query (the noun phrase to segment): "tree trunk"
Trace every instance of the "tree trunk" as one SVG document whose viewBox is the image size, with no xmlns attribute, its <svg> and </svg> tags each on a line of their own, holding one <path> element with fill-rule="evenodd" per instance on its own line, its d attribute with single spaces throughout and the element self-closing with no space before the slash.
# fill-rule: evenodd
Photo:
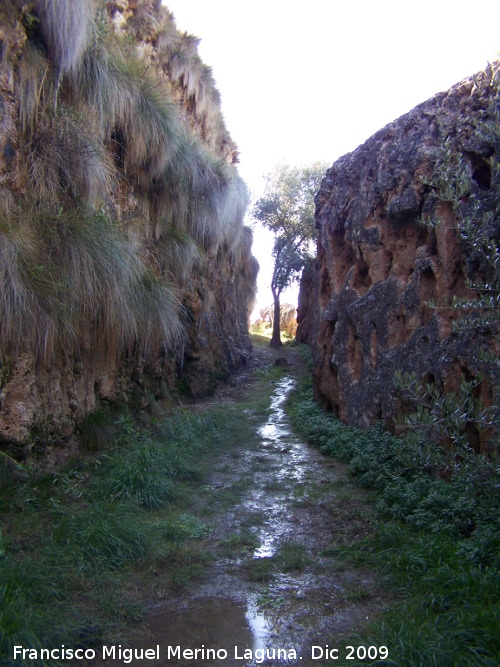
<svg viewBox="0 0 500 667">
<path fill-rule="evenodd" d="M 277 348 L 281 347 L 282 343 L 280 333 L 280 292 L 276 291 L 272 288 L 274 304 L 273 330 L 270 347 Z"/>
</svg>

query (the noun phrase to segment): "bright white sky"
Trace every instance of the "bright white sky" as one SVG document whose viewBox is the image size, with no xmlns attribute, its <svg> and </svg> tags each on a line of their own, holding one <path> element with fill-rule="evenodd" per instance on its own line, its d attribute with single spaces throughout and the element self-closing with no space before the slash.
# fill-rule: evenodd
<svg viewBox="0 0 500 667">
<path fill-rule="evenodd" d="M 204 62 L 211 67 L 222 98 L 222 109 L 228 128 L 240 151 L 239 170 L 255 198 L 262 192 L 264 175 L 282 160 L 296 166 L 322 159 L 331 164 L 340 156 L 355 149 L 379 129 L 425 100 L 484 67 L 500 54 L 500 0 L 420 0 L 416 2 L 391 0 L 162 0 L 174 14 L 178 28 L 201 38 L 199 53 Z M 272 239 L 256 230 L 253 251 L 261 265 L 258 300 L 259 308 L 272 303 L 269 268 Z"/>
</svg>

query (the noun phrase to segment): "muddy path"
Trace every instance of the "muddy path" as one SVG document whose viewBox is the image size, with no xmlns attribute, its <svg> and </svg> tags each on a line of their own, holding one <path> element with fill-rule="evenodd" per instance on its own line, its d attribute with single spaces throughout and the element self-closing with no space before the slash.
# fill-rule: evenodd
<svg viewBox="0 0 500 667">
<path fill-rule="evenodd" d="M 285 401 L 303 372 L 297 350 L 290 348 L 277 353 L 267 348 L 256 348 L 252 366 L 209 400 L 192 408 L 202 410 L 214 405 L 231 405 L 253 420 L 256 435 L 233 450 L 221 452 L 211 463 L 210 476 L 193 501 L 192 510 L 208 526 L 203 545 L 211 559 L 200 578 L 149 600 L 150 615 L 145 624 L 141 638 L 130 645 L 143 648 L 159 646 L 159 659 L 137 661 L 131 664 L 180 665 L 326 665 L 326 645 L 344 650 L 343 638 L 372 619 L 385 604 L 383 590 L 369 573 L 342 568 L 333 555 L 335 545 L 352 542 L 370 530 L 374 512 L 367 496 L 351 484 L 343 466 L 325 457 L 294 435 L 284 408 Z M 280 376 L 267 383 L 271 396 L 270 407 L 257 407 L 262 396 L 249 400 L 253 392 L 262 393 L 262 378 L 278 356 L 288 358 Z M 105 665 L 122 665 L 123 660 L 107 659 Z M 255 385 L 260 376 L 260 389 Z"/>
</svg>

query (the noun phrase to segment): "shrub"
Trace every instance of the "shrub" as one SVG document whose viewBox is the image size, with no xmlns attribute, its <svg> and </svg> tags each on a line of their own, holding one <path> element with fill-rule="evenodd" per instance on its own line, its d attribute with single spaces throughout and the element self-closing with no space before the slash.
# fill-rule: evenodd
<svg viewBox="0 0 500 667">
<path fill-rule="evenodd" d="M 462 376 L 456 391 L 445 394 L 441 386 L 423 382 L 413 373 L 397 373 L 395 379 L 403 398 L 415 407 L 415 412 L 402 421 L 402 426 L 411 431 L 421 428 L 428 438 L 444 440 L 462 458 L 472 461 L 477 453 L 485 454 L 495 461 L 500 453 L 500 400 L 500 366 L 496 342 L 500 321 L 500 251 L 498 241 L 498 199 L 483 190 L 497 192 L 500 185 L 500 106 L 497 95 L 493 95 L 481 114 L 481 123 L 474 123 L 469 140 L 480 146 L 480 155 L 489 155 L 482 163 L 488 174 L 488 184 L 485 189 L 477 181 L 468 151 L 462 144 L 454 145 L 451 136 L 434 153 L 435 162 L 432 177 L 422 180 L 453 213 L 457 235 L 463 255 L 468 296 L 448 298 L 445 302 L 430 305 L 455 311 L 454 333 L 462 335 L 466 345 L 475 348 L 475 359 L 462 363 Z M 428 216 L 418 222 L 437 229 L 444 224 L 441 219 Z M 498 85 L 493 78 L 490 85 L 498 90 Z"/>
</svg>

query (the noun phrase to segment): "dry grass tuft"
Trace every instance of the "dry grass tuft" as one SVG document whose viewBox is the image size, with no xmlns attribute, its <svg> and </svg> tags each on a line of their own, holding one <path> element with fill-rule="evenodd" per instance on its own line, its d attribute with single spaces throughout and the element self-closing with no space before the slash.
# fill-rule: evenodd
<svg viewBox="0 0 500 667">
<path fill-rule="evenodd" d="M 198 82 L 201 75 L 202 62 L 198 55 L 198 47 L 201 39 L 187 33 L 183 33 L 175 43 L 173 44 L 169 54 L 169 67 L 171 76 L 173 80 L 179 82 L 184 88 L 188 96 L 194 96 L 197 89 Z"/>
<path fill-rule="evenodd" d="M 149 350 L 152 345 L 169 344 L 182 335 L 179 316 L 180 305 L 173 288 L 154 276 L 141 257 L 137 248 L 102 214 L 97 214 L 88 209 L 40 213 L 32 211 L 24 216 L 2 221 L 0 228 L 0 269 L 7 279 L 0 286 L 0 305 L 3 315 L 0 325 L 2 352 L 8 352 L 24 345 L 32 349 L 40 360 L 49 361 L 56 352 L 90 351 L 108 356 L 119 355 L 126 349 Z"/>
<path fill-rule="evenodd" d="M 180 229 L 173 225 L 167 225 L 159 221 L 155 230 L 155 241 L 152 250 L 158 257 L 158 264 L 160 267 L 162 275 L 168 277 L 168 279 L 182 284 L 188 277 L 193 268 L 202 257 L 202 250 L 190 234 L 184 230 Z"/>
<path fill-rule="evenodd" d="M 86 47 L 91 31 L 94 14 L 94 3 L 90 0 L 35 0 L 35 13 L 40 22 L 40 32 L 47 50 L 48 56 L 59 74 L 74 71 L 77 67 Z"/>
<path fill-rule="evenodd" d="M 41 201 L 54 202 L 64 193 L 73 198 L 82 198 L 95 206 L 103 202 L 115 176 L 115 170 L 111 156 L 106 150 L 98 135 L 85 117 L 60 104 L 56 115 L 52 117 L 45 117 L 41 120 L 29 146 L 28 164 L 31 190 Z"/>
<path fill-rule="evenodd" d="M 163 85 L 145 70 L 144 64 L 136 57 L 125 53 L 111 40 L 111 49 L 106 46 L 102 35 L 84 55 L 79 68 L 65 82 L 68 98 L 76 107 L 88 109 L 89 105 L 103 132 L 112 138 L 117 156 L 121 162 L 125 173 L 130 179 L 144 186 L 148 185 L 151 179 L 158 176 L 175 157 L 181 147 L 185 132 L 175 106 Z"/>
<path fill-rule="evenodd" d="M 49 62 L 39 48 L 28 40 L 22 53 L 19 63 L 19 85 L 20 95 L 19 106 L 20 126 L 23 133 L 33 133 L 36 127 L 39 110 L 46 108 L 54 96 L 54 84 Z"/>
<path fill-rule="evenodd" d="M 248 201 L 248 192 L 244 183 L 240 178 L 236 170 L 221 159 L 216 158 L 207 151 L 200 154 L 200 158 L 191 172 L 191 204 L 187 222 L 188 228 L 195 238 L 207 249 L 216 250 L 225 242 L 229 241 L 235 233 L 235 229 L 241 225 Z"/>
<path fill-rule="evenodd" d="M 16 353 L 19 348 L 27 347 L 37 351 L 40 356 L 53 349 L 57 335 L 57 313 L 60 308 L 60 303 L 57 285 L 47 267 L 41 263 L 41 254 L 38 240 L 32 230 L 16 221 L 4 220 L 0 221 L 0 271 L 3 279 L 0 283 L 0 309 L 2 313 L 0 320 L 0 341 L 2 354 Z"/>
</svg>

